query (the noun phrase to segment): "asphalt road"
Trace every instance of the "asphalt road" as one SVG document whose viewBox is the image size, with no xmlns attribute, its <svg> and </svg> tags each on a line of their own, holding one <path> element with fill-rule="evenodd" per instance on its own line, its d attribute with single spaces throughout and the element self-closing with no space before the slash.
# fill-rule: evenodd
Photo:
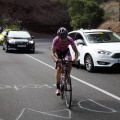
<svg viewBox="0 0 120 120">
<path fill-rule="evenodd" d="M 55 71 L 54 67 L 54 63 L 50 55 L 50 51 L 51 43 L 52 39 L 41 39 L 36 41 L 36 50 L 35 54 L 19 52 L 13 52 L 7 53 L 2 50 L 2 46 L 0 46 L 0 120 L 68 120 L 66 119 L 75 120 L 120 120 L 120 70 L 114 69 L 105 69 L 99 70 L 95 73 L 91 73 L 87 72 L 84 68 L 80 69 L 76 69 L 73 65 L 73 68 L 71 74 L 73 89 L 73 101 L 71 110 L 67 109 L 65 102 L 59 97 L 55 95 L 55 88 L 56 90 L 54 76 Z"/>
</svg>

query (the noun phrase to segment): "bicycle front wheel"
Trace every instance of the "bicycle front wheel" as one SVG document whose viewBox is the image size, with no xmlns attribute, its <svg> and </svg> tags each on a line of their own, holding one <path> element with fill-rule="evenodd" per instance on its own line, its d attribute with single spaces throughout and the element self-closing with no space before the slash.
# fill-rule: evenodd
<svg viewBox="0 0 120 120">
<path fill-rule="evenodd" d="M 62 80 L 60 86 L 60 91 L 61 99 L 64 99 L 64 83 L 63 85 Z"/>
<path fill-rule="evenodd" d="M 71 79 L 69 75 L 67 75 L 65 79 L 65 85 L 64 83 L 65 87 L 64 95 L 66 103 L 66 104 L 69 110 L 71 108 L 72 96 L 72 84 Z"/>
</svg>

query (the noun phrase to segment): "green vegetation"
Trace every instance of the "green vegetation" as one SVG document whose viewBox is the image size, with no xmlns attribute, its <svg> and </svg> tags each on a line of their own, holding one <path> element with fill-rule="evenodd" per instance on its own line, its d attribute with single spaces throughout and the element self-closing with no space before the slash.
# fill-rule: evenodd
<svg viewBox="0 0 120 120">
<path fill-rule="evenodd" d="M 5 17 L 1 17 L 0 20 L 0 26 L 4 26 L 4 29 L 7 30 L 19 30 L 23 29 L 21 25 L 22 23 L 22 21 L 18 20 L 9 19 Z M 3 43 L 4 37 L 3 33 L 2 35 L 3 30 L 2 28 L 0 31 L 0 43 L 2 46 Z"/>
<path fill-rule="evenodd" d="M 8 30 L 11 29 L 18 30 L 23 29 L 22 26 L 22 21 L 15 19 L 17 20 L 10 19 L 12 18 L 7 18 L 4 16 L 3 15 L 0 19 L 0 26 L 4 26 L 4 28 Z"/>
<path fill-rule="evenodd" d="M 98 26 L 104 19 L 103 20 L 104 14 L 104 10 L 101 8 L 99 6 L 97 2 L 98 2 L 100 1 L 92 0 L 52 0 L 50 1 L 56 2 L 60 2 L 66 4 L 66 5 L 68 8 L 68 12 L 71 19 L 70 22 L 71 27 L 73 27 L 73 29 L 86 28 L 94 28 Z"/>
</svg>

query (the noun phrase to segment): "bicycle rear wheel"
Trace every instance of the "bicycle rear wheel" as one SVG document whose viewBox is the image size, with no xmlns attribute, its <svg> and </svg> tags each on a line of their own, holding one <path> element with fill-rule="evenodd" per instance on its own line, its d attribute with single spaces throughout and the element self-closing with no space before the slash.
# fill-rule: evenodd
<svg viewBox="0 0 120 120">
<path fill-rule="evenodd" d="M 69 110 L 71 108 L 72 96 L 72 86 L 71 79 L 69 75 L 67 75 L 65 79 L 65 85 L 64 83 L 65 89 L 64 87 L 65 91 L 64 89 L 64 95 L 66 103 L 66 104 Z"/>
</svg>

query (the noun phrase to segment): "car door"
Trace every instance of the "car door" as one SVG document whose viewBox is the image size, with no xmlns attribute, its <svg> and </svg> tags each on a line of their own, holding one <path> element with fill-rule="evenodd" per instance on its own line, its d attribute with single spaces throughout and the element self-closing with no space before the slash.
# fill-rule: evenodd
<svg viewBox="0 0 120 120">
<path fill-rule="evenodd" d="M 75 43 L 77 47 L 78 51 L 78 58 L 80 61 L 80 63 L 83 62 L 84 58 L 84 50 L 85 44 L 83 36 L 79 33 L 76 33 L 75 38 Z"/>
<path fill-rule="evenodd" d="M 70 51 L 72 58 L 73 60 L 75 55 L 75 54 L 70 44 L 69 46 Z M 74 40 L 75 40 L 75 37 L 76 33 L 72 32 L 68 34 L 70 35 L 69 36 Z"/>
<path fill-rule="evenodd" d="M 74 32 L 70 32 L 69 35 L 71 37 L 72 37 L 77 48 L 78 52 L 78 60 L 80 60 L 80 64 L 84 65 L 84 57 L 86 53 L 87 47 L 87 46 L 83 37 L 81 34 L 81 33 L 74 31 L 76 32 L 72 31 Z M 73 60 L 75 54 L 74 51 L 73 51 L 71 46 L 69 46 L 70 50 L 70 52 Z"/>
</svg>

